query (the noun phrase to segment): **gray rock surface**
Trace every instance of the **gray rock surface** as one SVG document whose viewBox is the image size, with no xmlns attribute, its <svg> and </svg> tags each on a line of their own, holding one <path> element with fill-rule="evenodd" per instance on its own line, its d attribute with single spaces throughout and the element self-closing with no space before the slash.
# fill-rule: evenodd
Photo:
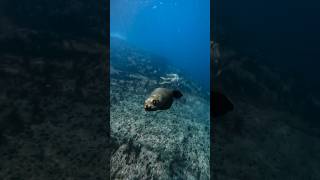
<svg viewBox="0 0 320 180">
<path fill-rule="evenodd" d="M 159 59 L 159 61 L 155 61 L 153 56 L 147 53 L 129 46 L 124 43 L 114 39 L 111 45 L 111 78 L 110 95 L 111 101 L 110 114 L 111 136 L 112 140 L 116 142 L 117 146 L 113 148 L 111 163 L 111 177 L 115 179 L 209 179 L 210 139 L 210 128 L 209 117 L 210 105 L 208 93 L 204 91 L 202 92 L 196 84 L 186 80 L 180 85 L 179 89 L 183 94 L 182 98 L 175 101 L 170 109 L 165 111 L 146 112 L 143 107 L 144 101 L 155 87 L 159 87 L 160 77 L 173 72 L 178 72 L 174 68 Z M 170 88 L 170 83 L 164 86 Z"/>
<path fill-rule="evenodd" d="M 313 100 L 320 95 L 319 93 L 309 88 L 307 83 L 297 74 L 289 73 L 271 66 L 266 65 L 266 63 L 255 56 L 251 57 L 235 53 L 227 53 L 237 51 L 231 50 L 229 46 L 224 46 L 223 71 L 220 77 L 215 81 L 216 87 L 227 94 L 231 99 L 235 106 L 235 110 L 227 115 L 223 117 L 216 119 L 213 128 L 213 136 L 215 140 L 212 144 L 211 155 L 212 155 L 211 174 L 212 178 L 219 180 L 227 180 L 284 179 L 296 180 L 305 179 L 319 179 L 320 175 L 318 170 L 320 166 L 320 157 L 318 152 L 320 152 L 320 126 L 317 113 L 320 108 Z"/>
<path fill-rule="evenodd" d="M 14 38 L 5 36 L 1 41 L 9 44 L 20 43 L 22 49 L 14 49 L 10 51 L 3 48 L 0 56 L 1 60 L 0 69 L 0 158 L 0 179 L 32 179 L 36 180 L 51 179 L 102 179 L 106 178 L 108 144 L 106 118 L 106 95 L 104 67 L 99 59 L 103 58 L 102 46 L 92 39 L 70 40 L 63 38 L 63 41 L 49 34 L 37 33 L 30 30 L 24 30 L 23 37 L 19 37 L 19 31 L 13 33 Z M 67 48 L 63 46 L 63 42 L 71 44 L 85 44 L 80 48 Z M 37 40 L 46 38 L 51 40 L 44 44 L 36 44 Z"/>
</svg>

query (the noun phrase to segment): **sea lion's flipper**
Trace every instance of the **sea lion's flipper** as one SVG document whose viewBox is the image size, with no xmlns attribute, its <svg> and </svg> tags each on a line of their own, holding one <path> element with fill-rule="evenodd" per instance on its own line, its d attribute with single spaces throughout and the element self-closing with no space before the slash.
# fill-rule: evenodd
<svg viewBox="0 0 320 180">
<path fill-rule="evenodd" d="M 175 98 L 179 98 L 183 96 L 181 92 L 178 90 L 173 90 L 173 97 Z"/>
<path fill-rule="evenodd" d="M 226 96 L 219 92 L 215 91 L 213 91 L 211 97 L 211 116 L 214 117 L 218 117 L 223 115 L 230 111 L 232 111 L 234 108 L 233 104 L 231 102 Z"/>
</svg>

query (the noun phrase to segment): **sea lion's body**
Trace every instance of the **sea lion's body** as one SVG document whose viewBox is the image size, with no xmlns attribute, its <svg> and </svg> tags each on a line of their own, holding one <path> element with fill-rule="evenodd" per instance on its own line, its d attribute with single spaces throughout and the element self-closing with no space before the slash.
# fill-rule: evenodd
<svg viewBox="0 0 320 180">
<path fill-rule="evenodd" d="M 166 88 L 156 88 L 146 100 L 144 104 L 144 107 L 146 111 L 152 111 L 161 110 L 165 110 L 170 108 L 174 100 L 174 98 L 180 98 L 182 95 L 180 91 L 168 89 Z"/>
<path fill-rule="evenodd" d="M 173 90 L 165 88 L 156 88 L 145 101 L 144 105 L 144 109 L 147 111 L 167 110 L 168 109 L 172 106 L 174 99 L 182 97 L 182 96 L 181 92 L 177 90 Z M 225 115 L 225 114 L 234 109 L 233 105 L 229 99 L 223 94 L 219 92 L 215 91 L 211 91 L 211 116 L 214 118 Z"/>
</svg>

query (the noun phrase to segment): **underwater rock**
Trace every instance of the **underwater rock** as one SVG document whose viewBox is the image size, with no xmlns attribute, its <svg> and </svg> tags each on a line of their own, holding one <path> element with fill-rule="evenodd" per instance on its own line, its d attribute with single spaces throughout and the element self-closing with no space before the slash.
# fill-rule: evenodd
<svg viewBox="0 0 320 180">
<path fill-rule="evenodd" d="M 211 153 L 215 155 L 212 159 L 212 170 L 213 178 L 220 179 L 318 179 L 319 175 L 316 170 L 319 165 L 320 160 L 316 152 L 320 147 L 319 140 L 320 136 L 319 131 L 320 127 L 311 111 L 315 111 L 312 101 L 308 103 L 312 94 L 318 94 L 309 91 L 308 87 L 300 77 L 300 79 L 267 64 L 263 61 L 253 56 L 246 56 L 240 53 L 233 53 L 233 57 L 223 56 L 224 53 L 228 53 L 228 47 L 224 45 L 221 49 L 222 61 L 226 61 L 223 66 L 223 72 L 215 79 L 214 86 L 215 89 L 228 94 L 234 105 L 234 111 L 214 122 L 213 131 L 211 135 L 215 139 Z M 303 111 L 308 113 L 303 115 Z M 303 167 L 299 164 L 305 164 Z"/>
<path fill-rule="evenodd" d="M 66 39 L 60 34 L 32 33 L 26 30 L 25 31 L 30 33 L 24 33 L 22 37 L 16 31 L 10 36 L 0 36 L 0 43 L 7 42 L 6 48 L 1 49 L 1 59 L 0 72 L 1 76 L 0 103 L 0 179 L 18 179 L 22 177 L 28 179 L 67 179 L 71 177 L 78 179 L 105 179 L 108 159 L 104 153 L 109 149 L 107 142 L 106 130 L 104 126 L 106 113 L 105 93 L 103 67 L 98 60 L 92 60 L 100 56 L 102 51 L 102 46 L 93 51 L 89 47 L 97 47 L 94 39 L 86 40 L 82 38 L 71 40 L 75 43 L 80 44 L 88 41 L 90 45 L 75 49 L 68 49 L 59 45 L 62 39 Z M 22 46 L 19 50 L 18 45 Z"/>
<path fill-rule="evenodd" d="M 118 144 L 119 148 L 114 150 L 111 160 L 112 167 L 111 174 L 113 178 L 117 178 L 132 177 L 138 179 L 178 179 L 195 178 L 209 179 L 210 136 L 209 131 L 209 96 L 204 92 L 198 89 L 198 85 L 187 78 L 179 86 L 179 90 L 183 93 L 183 97 L 175 101 L 175 105 L 163 112 L 146 112 L 142 106 L 144 101 L 152 90 L 159 87 L 174 88 L 174 84 L 159 85 L 160 76 L 174 72 L 182 74 L 169 64 L 162 63 L 161 59 L 149 53 L 129 46 L 122 42 L 121 46 L 111 47 L 111 65 L 122 71 L 130 74 L 126 76 L 115 75 L 111 78 L 115 83 L 110 87 L 111 91 L 110 95 L 111 99 L 121 96 L 124 99 L 111 106 L 110 112 L 111 136 Z M 125 62 L 126 56 L 130 56 L 132 61 L 134 60 L 137 67 L 133 66 L 128 66 Z M 126 49 L 125 53 L 120 49 Z M 194 101 L 199 103 L 195 106 Z M 157 62 L 152 60 L 157 58 Z M 151 59 L 147 61 L 144 59 Z"/>
</svg>

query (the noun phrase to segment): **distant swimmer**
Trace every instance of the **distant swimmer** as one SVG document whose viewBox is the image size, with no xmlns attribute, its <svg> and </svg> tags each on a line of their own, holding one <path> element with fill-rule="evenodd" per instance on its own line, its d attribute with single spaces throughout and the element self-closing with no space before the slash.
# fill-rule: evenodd
<svg viewBox="0 0 320 180">
<path fill-rule="evenodd" d="M 214 61 L 215 63 L 219 63 L 221 56 L 220 50 L 220 46 L 219 43 L 216 43 L 212 41 L 210 41 L 210 48 L 211 58 L 215 60 Z"/>
<path fill-rule="evenodd" d="M 217 65 L 215 66 L 214 67 L 215 77 L 221 76 L 219 75 L 222 73 L 221 60 L 221 54 L 220 47 L 219 43 L 218 43 L 211 41 L 210 42 L 210 50 L 211 58 L 213 61 L 212 65 Z"/>
<path fill-rule="evenodd" d="M 175 98 L 177 99 L 183 96 L 181 92 L 178 90 L 173 90 L 165 88 L 156 88 L 146 100 L 145 99 L 144 108 L 147 112 L 148 111 L 165 110 L 170 108 Z"/>
<path fill-rule="evenodd" d="M 159 85 L 164 85 L 168 84 L 169 85 L 173 88 L 174 86 L 175 90 L 176 88 L 177 90 L 182 82 L 182 78 L 177 74 L 172 73 L 170 74 L 166 74 L 166 76 L 164 77 L 160 77 Z"/>
</svg>

